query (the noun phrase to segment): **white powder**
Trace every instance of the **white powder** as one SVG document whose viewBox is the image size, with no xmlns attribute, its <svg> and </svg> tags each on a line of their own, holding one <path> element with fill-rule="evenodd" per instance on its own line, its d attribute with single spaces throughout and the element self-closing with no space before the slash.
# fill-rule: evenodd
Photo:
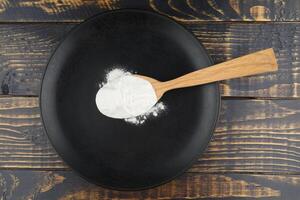
<svg viewBox="0 0 300 200">
<path fill-rule="evenodd" d="M 157 117 L 160 113 L 166 109 L 166 107 L 163 102 L 159 102 L 148 111 L 145 113 L 141 115 L 135 117 L 127 118 L 126 117 L 125 121 L 133 124 L 138 125 L 144 124 L 146 120 L 150 117 Z"/>
<path fill-rule="evenodd" d="M 106 77 L 106 81 L 109 82 L 115 80 L 113 79 L 117 79 L 125 75 L 131 75 L 131 73 L 124 71 L 126 70 L 120 69 L 116 69 L 112 70 L 108 73 L 107 73 Z"/>
<path fill-rule="evenodd" d="M 121 69 L 115 69 L 107 73 L 106 78 L 106 82 L 100 84 L 100 88 L 96 96 L 96 104 L 100 112 L 108 117 L 124 119 L 128 122 L 135 124 L 143 124 L 148 116 L 157 116 L 159 112 L 165 108 L 164 104 L 159 102 L 156 106 L 157 98 L 155 92 L 150 82 L 147 81 Z"/>
</svg>

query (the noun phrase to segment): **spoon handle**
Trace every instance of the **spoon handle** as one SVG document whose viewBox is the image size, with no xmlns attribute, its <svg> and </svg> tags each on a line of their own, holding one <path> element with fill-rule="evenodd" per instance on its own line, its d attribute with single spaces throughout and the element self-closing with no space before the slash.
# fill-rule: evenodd
<svg viewBox="0 0 300 200">
<path fill-rule="evenodd" d="M 169 81 L 163 82 L 164 87 L 166 91 L 173 89 L 194 86 L 214 82 L 229 79 L 241 77 L 263 73 L 268 72 L 277 71 L 278 68 L 274 52 L 272 48 L 260 51 L 237 58 L 229 61 L 218 64 L 190 73 Z"/>
</svg>

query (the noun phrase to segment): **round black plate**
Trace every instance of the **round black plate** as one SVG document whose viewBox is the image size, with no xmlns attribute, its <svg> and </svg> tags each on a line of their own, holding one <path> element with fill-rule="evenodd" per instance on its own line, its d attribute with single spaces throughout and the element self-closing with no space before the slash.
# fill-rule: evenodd
<svg viewBox="0 0 300 200">
<path fill-rule="evenodd" d="M 56 150 L 68 165 L 89 181 L 105 187 L 121 190 L 135 190 L 148 188 L 167 182 L 185 171 L 200 155 L 205 149 L 212 135 L 217 120 L 220 102 L 218 84 L 209 84 L 202 86 L 171 91 L 165 94 L 161 100 L 166 104 L 167 110 L 158 117 L 150 119 L 140 126 L 129 124 L 122 120 L 109 118 L 101 114 L 96 107 L 95 96 L 99 88 L 99 83 L 103 81 L 108 70 L 116 67 L 120 67 L 140 74 L 149 76 L 162 81 L 169 80 L 184 74 L 212 64 L 210 58 L 194 36 L 181 26 L 170 19 L 152 12 L 133 10 L 120 10 L 108 12 L 95 16 L 81 24 L 71 31 L 57 49 L 50 60 L 43 79 L 41 94 L 41 108 L 43 121 L 47 134 Z"/>
</svg>

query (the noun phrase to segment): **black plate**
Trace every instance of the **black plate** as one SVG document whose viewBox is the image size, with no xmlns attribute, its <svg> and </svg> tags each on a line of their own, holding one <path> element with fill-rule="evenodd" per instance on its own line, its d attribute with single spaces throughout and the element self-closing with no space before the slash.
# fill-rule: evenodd
<svg viewBox="0 0 300 200">
<path fill-rule="evenodd" d="M 41 108 L 44 125 L 49 138 L 58 153 L 68 165 L 88 180 L 99 185 L 120 190 L 135 190 L 148 188 L 167 182 L 185 171 L 200 155 L 205 149 L 211 138 L 217 120 L 220 102 L 218 84 L 209 84 L 202 86 L 171 91 L 164 95 L 162 99 L 168 109 L 157 118 L 152 118 L 140 126 L 129 124 L 122 120 L 108 118 L 99 112 L 95 103 L 95 96 L 99 88 L 99 83 L 104 80 L 106 72 L 110 69 L 121 66 L 125 69 L 163 81 L 168 80 L 212 64 L 210 58 L 195 37 L 180 25 L 168 18 L 151 12 L 134 10 L 119 10 L 101 14 L 91 18 L 78 26 L 70 32 L 54 53 L 49 63 L 43 79 L 41 94 Z"/>
</svg>

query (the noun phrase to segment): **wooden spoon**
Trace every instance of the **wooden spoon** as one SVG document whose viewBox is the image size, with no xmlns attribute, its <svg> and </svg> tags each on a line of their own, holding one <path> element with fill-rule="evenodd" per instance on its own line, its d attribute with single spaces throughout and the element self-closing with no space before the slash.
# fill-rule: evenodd
<svg viewBox="0 0 300 200">
<path fill-rule="evenodd" d="M 228 79 L 241 77 L 258 74 L 269 72 L 277 71 L 278 67 L 273 49 L 271 48 L 264 50 L 260 51 L 237 58 L 229 61 L 218 64 L 202 69 L 192 72 L 182 76 L 175 79 L 164 82 L 159 81 L 150 77 L 140 75 L 136 75 L 148 81 L 152 84 L 157 96 L 157 101 L 161 98 L 165 92 L 175 89 L 180 88 L 189 87 L 214 82 Z"/>
</svg>

